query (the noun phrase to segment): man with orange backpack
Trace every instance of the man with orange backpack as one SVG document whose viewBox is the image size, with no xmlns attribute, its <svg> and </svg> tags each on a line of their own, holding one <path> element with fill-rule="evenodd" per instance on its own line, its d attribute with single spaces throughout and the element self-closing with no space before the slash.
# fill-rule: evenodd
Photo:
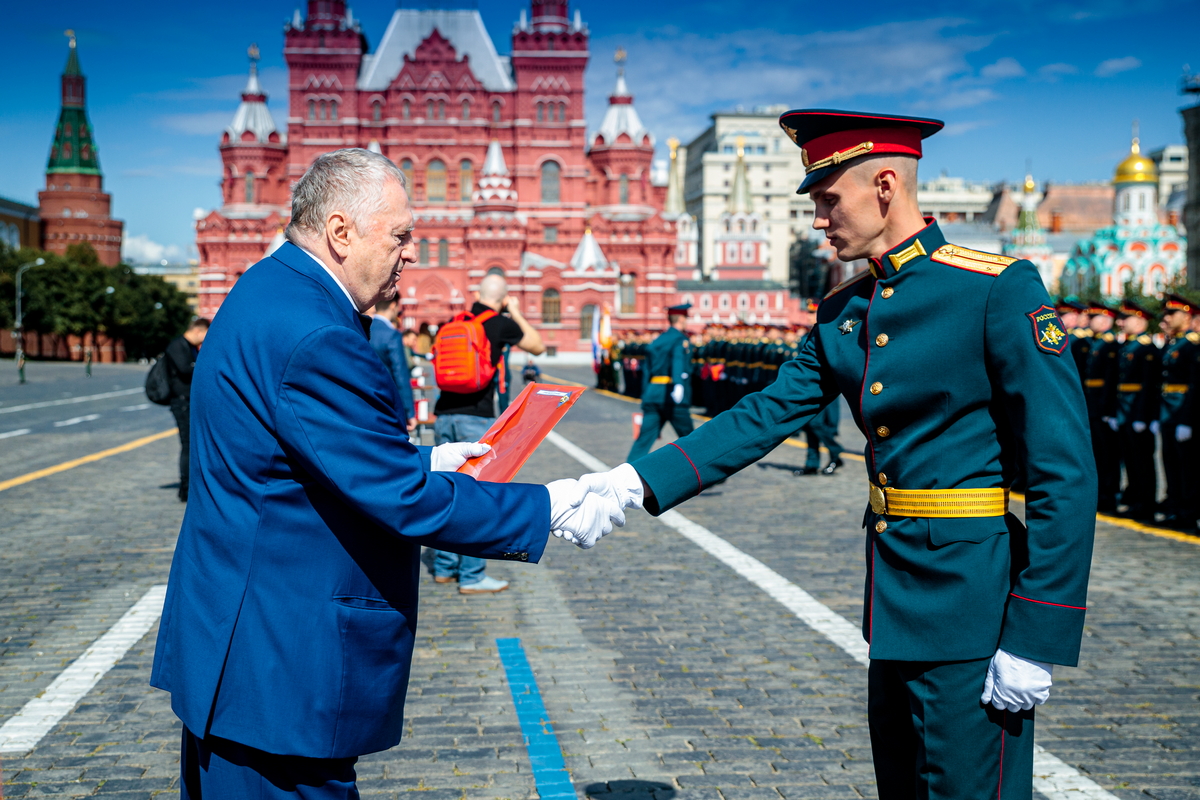
<svg viewBox="0 0 1200 800">
<path fill-rule="evenodd" d="M 500 382 L 510 380 L 499 367 L 505 345 L 515 346 L 535 356 L 546 351 L 541 336 L 522 315 L 517 302 L 508 296 L 507 285 L 503 275 L 489 273 L 480 283 L 477 300 L 468 313 L 458 315 L 439 329 L 433 346 L 434 374 L 440 393 L 435 409 L 435 444 L 478 441 L 496 419 L 495 395 Z M 447 583 L 458 579 L 460 594 L 494 593 L 507 589 L 508 582 L 486 576 L 484 559 L 435 550 L 434 578 L 437 583 Z"/>
</svg>

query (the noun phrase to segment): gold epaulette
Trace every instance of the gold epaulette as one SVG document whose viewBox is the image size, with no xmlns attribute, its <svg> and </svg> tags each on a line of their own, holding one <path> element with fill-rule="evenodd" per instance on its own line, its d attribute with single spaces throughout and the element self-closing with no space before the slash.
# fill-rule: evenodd
<svg viewBox="0 0 1200 800">
<path fill-rule="evenodd" d="M 1188 332 L 1186 335 L 1186 339 L 1190 342 L 1194 344 L 1200 343 L 1200 333 L 1194 332 Z"/>
<path fill-rule="evenodd" d="M 1144 345 L 1149 345 L 1153 343 L 1152 337 L 1146 334 L 1142 334 L 1137 337 L 1137 343 Z"/>
<path fill-rule="evenodd" d="M 871 274 L 869 269 L 861 272 L 837 285 L 824 296 L 823 301 L 828 299 L 848 287 L 856 283 Z"/>
<path fill-rule="evenodd" d="M 932 260 L 962 269 L 993 276 L 997 276 L 1018 259 L 978 251 L 956 245 L 946 244 L 936 250 L 929 256 Z"/>
<path fill-rule="evenodd" d="M 1110 332 L 1107 332 L 1101 335 L 1102 340 L 1106 342 L 1112 342 L 1116 340 L 1116 338 L 1114 334 Z"/>
</svg>

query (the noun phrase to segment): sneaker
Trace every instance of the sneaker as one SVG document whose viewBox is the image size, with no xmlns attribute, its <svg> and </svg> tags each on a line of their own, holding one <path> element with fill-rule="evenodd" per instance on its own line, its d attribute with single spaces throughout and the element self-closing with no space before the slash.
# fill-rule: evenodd
<svg viewBox="0 0 1200 800">
<path fill-rule="evenodd" d="M 453 582 L 457 579 L 455 575 L 434 575 L 434 579 L 435 583 L 444 584 Z"/>
<path fill-rule="evenodd" d="M 510 582 L 486 576 L 481 580 L 470 584 L 460 585 L 459 590 L 459 594 L 468 594 L 495 593 L 503 591 L 508 588 Z"/>
</svg>

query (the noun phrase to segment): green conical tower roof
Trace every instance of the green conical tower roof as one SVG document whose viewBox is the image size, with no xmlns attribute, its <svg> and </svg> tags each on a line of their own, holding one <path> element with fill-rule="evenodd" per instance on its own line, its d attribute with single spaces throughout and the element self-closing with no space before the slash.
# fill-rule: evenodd
<svg viewBox="0 0 1200 800">
<path fill-rule="evenodd" d="M 68 31 L 70 39 L 68 60 L 62 77 L 62 104 L 48 163 L 47 173 L 68 173 L 101 175 L 96 145 L 92 137 L 92 129 L 87 116 L 85 101 L 85 78 L 80 68 L 74 34 Z"/>
</svg>

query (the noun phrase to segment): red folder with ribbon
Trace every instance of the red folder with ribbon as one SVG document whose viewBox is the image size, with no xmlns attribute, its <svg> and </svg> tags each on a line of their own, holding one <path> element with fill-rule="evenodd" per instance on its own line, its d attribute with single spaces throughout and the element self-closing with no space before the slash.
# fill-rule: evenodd
<svg viewBox="0 0 1200 800">
<path fill-rule="evenodd" d="M 485 455 L 470 459 L 457 470 L 483 481 L 496 482 L 508 482 L 514 477 L 546 436 L 584 392 L 585 388 L 538 383 L 530 383 L 479 440 L 493 448 Z"/>
</svg>

